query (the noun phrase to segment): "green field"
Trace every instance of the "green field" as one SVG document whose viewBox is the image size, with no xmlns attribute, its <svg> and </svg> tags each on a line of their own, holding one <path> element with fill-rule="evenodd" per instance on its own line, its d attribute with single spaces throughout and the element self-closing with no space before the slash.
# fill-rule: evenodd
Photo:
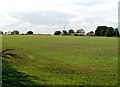
<svg viewBox="0 0 120 87">
<path fill-rule="evenodd" d="M 14 50 L 9 50 L 5 52 L 4 51 L 3 64 L 3 86 L 14 87 L 21 85 L 52 85 L 117 85 L 118 81 L 118 38 L 114 37 L 99 37 L 77 36 L 54 36 L 34 35 L 4 35 L 2 36 L 3 40 L 3 50 L 9 49 L 13 49 Z"/>
</svg>

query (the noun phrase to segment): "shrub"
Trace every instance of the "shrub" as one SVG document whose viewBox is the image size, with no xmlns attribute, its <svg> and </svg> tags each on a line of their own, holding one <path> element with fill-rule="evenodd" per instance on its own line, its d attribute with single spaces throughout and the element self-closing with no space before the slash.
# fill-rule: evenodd
<svg viewBox="0 0 120 87">
<path fill-rule="evenodd" d="M 27 34 L 33 34 L 33 31 L 28 31 Z"/>
<path fill-rule="evenodd" d="M 59 35 L 63 32 L 60 31 L 55 31 L 54 35 Z"/>
</svg>

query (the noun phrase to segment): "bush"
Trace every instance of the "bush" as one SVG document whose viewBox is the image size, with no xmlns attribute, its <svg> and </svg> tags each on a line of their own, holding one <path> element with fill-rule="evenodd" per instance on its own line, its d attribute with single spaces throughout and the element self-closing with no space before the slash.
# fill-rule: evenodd
<svg viewBox="0 0 120 87">
<path fill-rule="evenodd" d="M 63 32 L 60 31 L 55 31 L 54 35 L 59 35 Z"/>
<path fill-rule="evenodd" d="M 28 31 L 27 34 L 33 34 L 33 32 L 32 31 Z"/>
<path fill-rule="evenodd" d="M 71 29 L 67 32 L 70 34 L 75 33 L 73 29 Z"/>
<path fill-rule="evenodd" d="M 13 35 L 18 35 L 19 33 L 19 31 L 17 30 L 15 30 L 10 33 Z"/>
<path fill-rule="evenodd" d="M 67 31 L 65 30 L 63 30 L 63 35 L 67 35 Z"/>
</svg>

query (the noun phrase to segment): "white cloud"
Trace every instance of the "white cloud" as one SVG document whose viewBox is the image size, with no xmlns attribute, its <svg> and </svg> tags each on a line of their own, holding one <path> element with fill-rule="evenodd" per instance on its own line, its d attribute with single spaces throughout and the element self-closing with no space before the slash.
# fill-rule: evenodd
<svg viewBox="0 0 120 87">
<path fill-rule="evenodd" d="M 22 12 L 14 13 L 9 13 L 10 15 L 11 16 L 20 20 L 22 20 L 22 21 L 31 23 L 35 25 L 40 25 L 44 24 L 49 25 L 62 25 L 68 23 L 69 23 L 69 21 L 74 15 L 69 14 L 65 13 L 58 12 L 54 11 L 46 11 L 48 12 L 44 11 L 36 11 L 38 12 L 34 11 L 30 11 L 32 12 L 28 12 L 20 13 Z"/>
<path fill-rule="evenodd" d="M 66 27 L 67 29 L 71 28 L 74 28 L 75 30 L 79 28 L 84 28 L 86 32 L 90 31 L 91 30 L 95 30 L 96 27 L 100 25 L 106 25 L 116 27 L 118 26 L 118 1 L 116 0 L 1 0 L 0 7 L 0 29 L 4 30 L 5 31 L 16 29 L 18 29 L 22 32 L 25 32 L 29 30 L 32 30 L 37 33 L 37 32 L 42 33 L 52 33 L 56 30 L 58 29 L 62 30 L 64 25 L 68 24 L 67 25 Z"/>
</svg>

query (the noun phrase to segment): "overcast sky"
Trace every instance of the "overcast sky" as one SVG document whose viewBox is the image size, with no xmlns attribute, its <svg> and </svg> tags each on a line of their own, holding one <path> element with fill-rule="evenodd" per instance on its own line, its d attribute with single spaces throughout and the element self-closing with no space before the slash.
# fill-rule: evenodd
<svg viewBox="0 0 120 87">
<path fill-rule="evenodd" d="M 26 33 L 29 29 L 30 30 L 34 31 L 34 33 L 47 33 L 51 34 L 55 32 L 53 31 L 59 30 L 63 30 L 64 28 L 64 26 L 66 26 L 66 30 L 73 29 L 75 30 L 83 28 L 86 32 L 93 30 L 93 32 L 96 28 L 98 26 L 102 25 L 111 26 L 115 28 L 118 27 L 118 1 L 120 0 L 0 0 L 0 30 L 7 31 L 18 30 L 22 33 Z"/>
</svg>

